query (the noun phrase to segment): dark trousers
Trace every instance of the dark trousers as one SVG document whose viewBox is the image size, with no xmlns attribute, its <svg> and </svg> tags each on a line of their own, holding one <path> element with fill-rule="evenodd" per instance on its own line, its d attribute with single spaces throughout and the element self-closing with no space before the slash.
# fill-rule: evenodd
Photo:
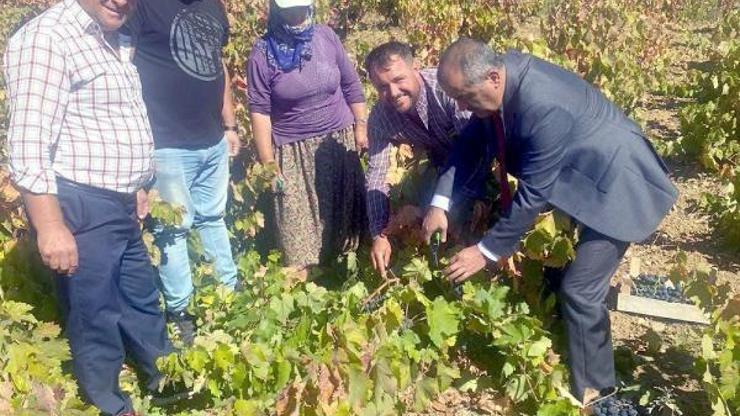
<svg viewBox="0 0 740 416">
<path fill-rule="evenodd" d="M 66 319 L 65 329 L 71 348 L 74 373 L 84 397 L 105 414 L 115 415 L 132 410 L 130 399 L 120 390 L 118 378 L 127 351 L 153 384 L 160 377 L 155 364 L 155 359 L 169 352 L 171 348 L 167 339 L 165 323 L 160 307 L 154 272 L 143 241 L 136 215 L 135 197 L 65 181 L 59 180 L 58 198 L 68 227 L 75 237 L 79 256 L 79 268 L 72 276 L 57 276 L 59 293 Z"/>
<path fill-rule="evenodd" d="M 550 268 L 546 273 L 550 288 L 557 290 L 562 316 L 565 322 L 568 339 L 568 350 L 572 392 L 579 400 L 583 400 L 583 395 L 586 388 L 599 390 L 615 386 L 616 382 L 609 315 L 606 302 L 610 279 L 616 270 L 627 248 L 629 243 L 613 239 L 585 227 L 580 237 L 574 261 L 565 268 L 557 272 Z"/>
</svg>

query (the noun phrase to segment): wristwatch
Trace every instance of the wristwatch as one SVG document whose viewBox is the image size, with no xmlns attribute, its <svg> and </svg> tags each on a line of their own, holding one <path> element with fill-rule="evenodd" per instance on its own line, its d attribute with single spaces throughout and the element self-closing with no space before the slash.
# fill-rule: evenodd
<svg viewBox="0 0 740 416">
<path fill-rule="evenodd" d="M 238 128 L 237 125 L 223 125 L 224 131 L 229 131 L 238 132 Z"/>
</svg>

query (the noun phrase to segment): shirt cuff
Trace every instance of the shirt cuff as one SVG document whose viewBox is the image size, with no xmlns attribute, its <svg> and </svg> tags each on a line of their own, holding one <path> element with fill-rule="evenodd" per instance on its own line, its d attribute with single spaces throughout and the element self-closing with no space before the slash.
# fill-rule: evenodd
<svg viewBox="0 0 740 416">
<path fill-rule="evenodd" d="M 21 175 L 11 171 L 12 178 L 14 183 L 17 187 L 33 194 L 57 194 L 57 190 L 56 175 L 52 172 L 49 176 L 45 171 L 28 173 Z"/>
<path fill-rule="evenodd" d="M 478 248 L 481 252 L 486 257 L 493 262 L 496 262 L 501 258 L 495 254 L 491 252 L 486 248 L 485 247 L 481 241 L 477 245 Z"/>
<path fill-rule="evenodd" d="M 450 198 L 440 195 L 434 195 L 431 201 L 430 205 L 444 210 L 445 211 L 449 211 L 451 206 L 451 202 Z"/>
<path fill-rule="evenodd" d="M 387 226 L 387 220 L 386 223 L 382 225 L 381 225 L 377 223 L 371 223 L 371 226 L 369 227 L 370 235 L 374 241 L 378 237 L 385 235 L 384 231 Z"/>
</svg>

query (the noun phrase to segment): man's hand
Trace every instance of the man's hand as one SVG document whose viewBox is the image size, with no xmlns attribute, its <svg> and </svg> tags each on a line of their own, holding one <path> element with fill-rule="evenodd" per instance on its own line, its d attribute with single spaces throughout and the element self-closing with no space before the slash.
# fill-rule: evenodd
<svg viewBox="0 0 740 416">
<path fill-rule="evenodd" d="M 457 284 L 461 283 L 482 269 L 486 266 L 486 258 L 481 252 L 477 246 L 473 245 L 462 250 L 451 258 L 449 266 L 443 272 L 450 281 Z"/>
<path fill-rule="evenodd" d="M 140 189 L 136 194 L 136 208 L 137 216 L 141 222 L 149 215 L 150 209 L 148 198 L 148 193 L 144 189 Z"/>
<path fill-rule="evenodd" d="M 391 245 L 387 237 L 381 235 L 374 239 L 371 251 L 371 260 L 374 269 L 380 273 L 383 279 L 386 279 L 386 270 L 390 262 L 392 251 Z"/>
<path fill-rule="evenodd" d="M 432 206 L 428 210 L 423 220 L 422 229 L 425 242 L 429 244 L 432 235 L 438 230 L 441 232 L 441 242 L 445 243 L 447 239 L 448 219 L 445 211 L 440 208 Z"/>
<path fill-rule="evenodd" d="M 52 194 L 35 194 L 28 192 L 22 192 L 26 211 L 30 221 L 37 232 L 37 239 L 38 249 L 44 264 L 58 274 L 74 274 L 78 267 L 78 250 L 74 237 L 65 224 L 63 214 L 56 195 Z"/>
<path fill-rule="evenodd" d="M 78 251 L 74 237 L 63 222 L 52 222 L 46 224 L 42 227 L 38 227 L 38 247 L 43 263 L 56 273 L 64 275 L 71 275 L 78 269 Z"/>
<path fill-rule="evenodd" d="M 225 131 L 225 136 L 228 148 L 229 157 L 233 157 L 237 156 L 240 151 L 241 147 L 241 142 L 237 133 L 237 132 L 230 130 Z"/>
</svg>

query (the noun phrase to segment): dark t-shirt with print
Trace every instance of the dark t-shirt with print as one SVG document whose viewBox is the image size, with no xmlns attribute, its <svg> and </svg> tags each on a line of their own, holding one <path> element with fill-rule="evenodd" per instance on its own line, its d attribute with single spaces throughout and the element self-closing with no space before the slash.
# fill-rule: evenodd
<svg viewBox="0 0 740 416">
<path fill-rule="evenodd" d="M 223 138 L 221 111 L 223 102 L 224 80 L 222 61 L 222 49 L 228 39 L 228 21 L 220 0 L 148 0 L 138 2 L 137 10 L 127 26 L 134 38 L 136 50 L 134 60 L 140 74 L 144 98 L 153 132 L 155 148 L 197 149 L 212 146 Z"/>
</svg>

